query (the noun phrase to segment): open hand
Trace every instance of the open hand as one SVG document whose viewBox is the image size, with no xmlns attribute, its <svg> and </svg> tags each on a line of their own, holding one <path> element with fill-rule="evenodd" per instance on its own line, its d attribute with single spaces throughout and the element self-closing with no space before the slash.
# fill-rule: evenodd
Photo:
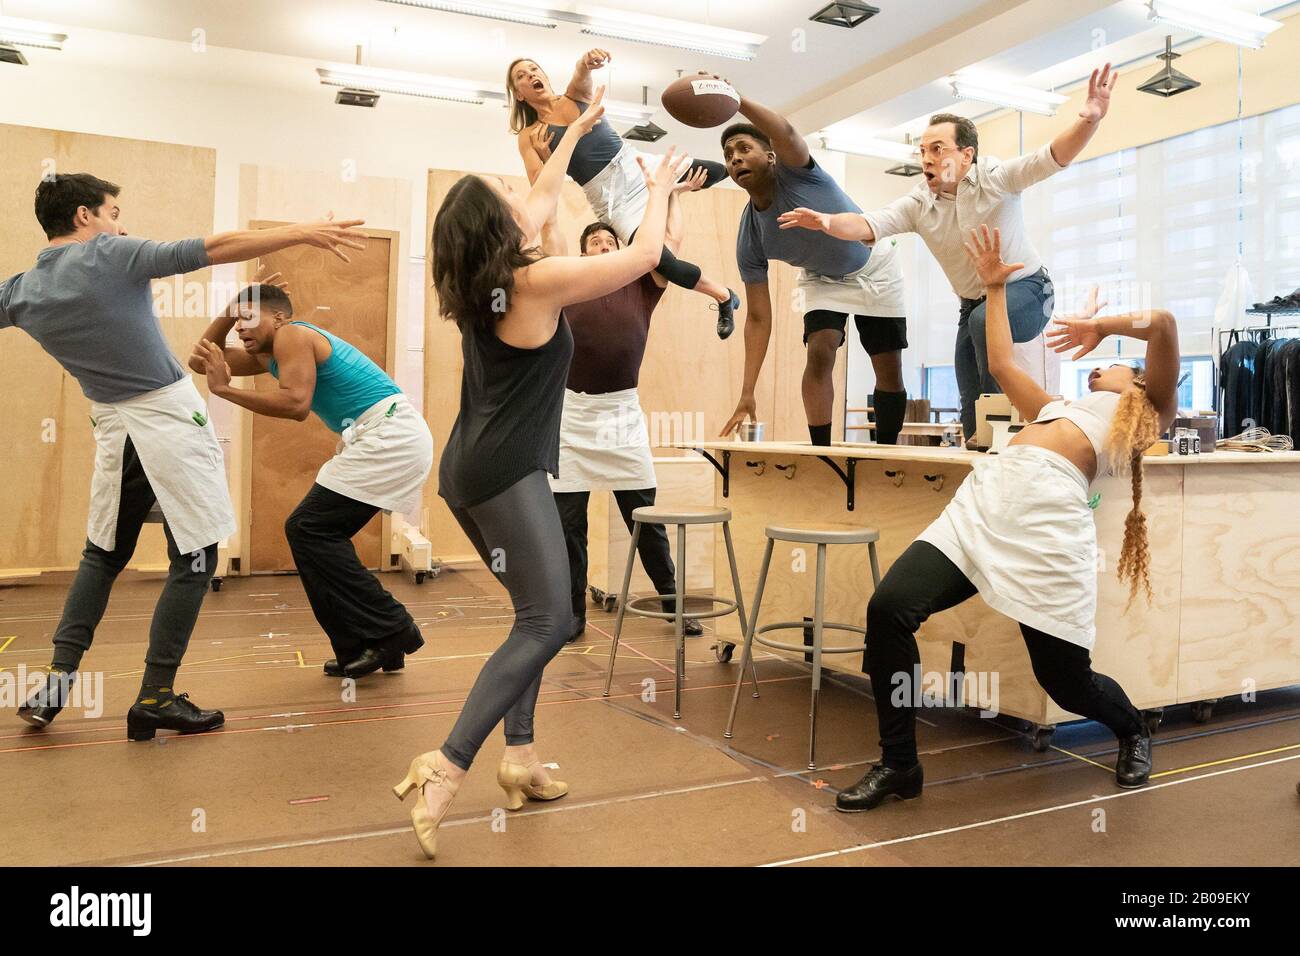
<svg viewBox="0 0 1300 956">
<path fill-rule="evenodd" d="M 755 398 L 742 396 L 737 405 L 735 411 L 720 433 L 718 437 L 734 437 L 735 432 L 745 420 L 757 421 Z"/>
<path fill-rule="evenodd" d="M 689 159 L 686 155 L 678 157 L 676 153 L 676 147 L 670 147 L 667 153 L 660 162 L 653 170 L 648 169 L 641 155 L 637 154 L 637 161 L 648 189 L 652 191 L 659 190 L 675 191 L 676 183 Z"/>
<path fill-rule="evenodd" d="M 1071 357 L 1071 361 L 1076 361 L 1095 350 L 1105 336 L 1096 318 L 1068 317 L 1054 318 L 1045 335 L 1045 342 L 1056 354 L 1075 349 L 1075 353 Z"/>
<path fill-rule="evenodd" d="M 290 292 L 287 281 L 285 280 L 280 272 L 269 272 L 269 267 L 265 265 L 260 265 L 251 282 L 256 285 L 268 285 L 278 289 L 288 294 Z"/>
<path fill-rule="evenodd" d="M 323 220 L 301 225 L 304 243 L 327 250 L 346 262 L 351 261 L 343 249 L 365 249 L 365 233 L 355 227 L 365 224 L 365 219 L 334 221 L 332 212 Z"/>
<path fill-rule="evenodd" d="M 994 229 L 991 234 L 987 225 L 971 230 L 971 242 L 965 244 L 966 251 L 981 281 L 986 288 L 1005 285 L 1011 275 L 1025 267 L 1023 263 L 1007 264 L 1002 259 L 1000 229 Z"/>
<path fill-rule="evenodd" d="M 1119 73 L 1112 70 L 1111 64 L 1107 63 L 1101 70 L 1094 70 L 1090 79 L 1087 99 L 1079 114 L 1080 118 L 1090 123 L 1097 123 L 1106 116 L 1110 106 L 1111 96 Z"/>
<path fill-rule="evenodd" d="M 531 146 L 542 161 L 548 160 L 551 154 L 551 146 L 555 135 L 550 132 L 546 125 L 539 122 L 529 129 L 528 138 Z"/>
<path fill-rule="evenodd" d="M 691 173 L 675 182 L 673 188 L 674 192 L 685 192 L 696 191 L 702 189 L 707 181 L 708 170 L 701 166 Z"/>
<path fill-rule="evenodd" d="M 196 353 L 202 351 L 205 364 L 208 386 L 211 393 L 220 395 L 223 391 L 229 387 L 231 380 L 231 371 L 221 348 L 208 340 L 203 339 L 196 349 Z"/>
<path fill-rule="evenodd" d="M 830 215 L 822 213 L 803 207 L 799 207 L 778 216 L 779 228 L 786 229 L 801 228 L 828 233 L 830 229 Z"/>
</svg>

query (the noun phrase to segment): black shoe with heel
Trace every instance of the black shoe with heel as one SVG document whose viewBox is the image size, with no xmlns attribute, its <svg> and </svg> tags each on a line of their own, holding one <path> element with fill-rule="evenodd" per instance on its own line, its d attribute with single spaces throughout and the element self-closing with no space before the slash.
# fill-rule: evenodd
<svg viewBox="0 0 1300 956">
<path fill-rule="evenodd" d="M 201 733 L 219 728 L 224 725 L 224 714 L 219 710 L 202 710 L 190 701 L 187 694 L 183 693 L 172 698 L 163 706 L 148 705 L 137 703 L 130 708 L 127 717 L 127 734 L 130 741 L 147 741 L 154 738 L 158 730 L 173 730 L 183 734 Z"/>
<path fill-rule="evenodd" d="M 366 647 L 359 656 L 341 667 L 341 676 L 349 678 L 358 678 L 382 669 L 386 672 L 401 670 L 404 666 L 404 656 L 420 649 L 425 644 L 418 627 L 413 624 L 409 630 L 400 635 L 384 639 Z"/>
<path fill-rule="evenodd" d="M 853 786 L 840 792 L 836 798 L 836 809 L 842 812 L 864 812 L 874 809 L 892 795 L 904 800 L 920 797 L 923 787 L 923 770 L 919 763 L 907 769 L 890 768 L 883 765 L 875 765 Z"/>
<path fill-rule="evenodd" d="M 34 727 L 43 728 L 49 725 L 67 703 L 71 688 L 76 679 L 75 673 L 66 673 L 58 671 L 52 671 L 47 674 L 45 684 L 38 688 L 17 711 L 18 717 Z"/>
<path fill-rule="evenodd" d="M 735 326 L 734 315 L 735 311 L 740 308 L 741 301 L 737 293 L 728 288 L 730 299 L 724 303 L 718 303 L 719 318 L 717 324 L 717 332 L 719 339 L 726 340 L 734 331 Z"/>
<path fill-rule="evenodd" d="M 1121 788 L 1130 789 L 1142 787 L 1148 783 L 1152 767 L 1152 738 L 1148 731 L 1120 739 L 1116 767 L 1116 782 Z"/>
</svg>

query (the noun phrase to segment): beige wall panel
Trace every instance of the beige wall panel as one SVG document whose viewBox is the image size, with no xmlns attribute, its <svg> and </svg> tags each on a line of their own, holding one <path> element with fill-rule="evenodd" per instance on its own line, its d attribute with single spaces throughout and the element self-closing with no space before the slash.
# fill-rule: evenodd
<svg viewBox="0 0 1300 956">
<path fill-rule="evenodd" d="M 7 503 L 0 511 L 0 570 L 72 568 L 78 563 L 84 543 L 94 443 L 89 421 L 89 405 L 76 382 L 24 332 L 8 330 L 0 334 L 0 376 L 10 405 L 0 420 L 0 481 L 7 491 Z M 0 124 L 0 202 L 13 213 L 0 221 L 0 278 L 28 269 L 47 242 L 31 210 L 35 186 L 46 172 L 89 172 L 122 185 L 123 223 L 130 234 L 164 241 L 206 235 L 212 232 L 216 152 L 209 149 Z M 155 283 L 155 299 L 166 337 L 179 359 L 185 360 L 206 323 L 207 269 L 183 278 Z M 166 552 L 161 526 L 147 524 L 130 567 L 166 567 Z"/>
</svg>

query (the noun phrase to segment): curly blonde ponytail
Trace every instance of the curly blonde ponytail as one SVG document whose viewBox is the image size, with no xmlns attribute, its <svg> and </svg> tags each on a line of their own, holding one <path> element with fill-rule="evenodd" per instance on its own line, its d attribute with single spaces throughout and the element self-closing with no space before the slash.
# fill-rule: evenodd
<svg viewBox="0 0 1300 956">
<path fill-rule="evenodd" d="M 1140 587 L 1144 591 L 1149 605 L 1153 598 L 1149 575 L 1150 555 L 1146 517 L 1141 508 L 1143 477 L 1143 453 L 1160 438 L 1159 415 L 1147 396 L 1145 377 L 1139 376 L 1134 379 L 1134 386 L 1123 392 L 1107 439 L 1106 452 L 1117 476 L 1131 472 L 1133 504 L 1126 518 L 1122 548 L 1117 567 L 1118 577 L 1130 585 L 1130 593 L 1127 607 L 1131 607 Z"/>
</svg>

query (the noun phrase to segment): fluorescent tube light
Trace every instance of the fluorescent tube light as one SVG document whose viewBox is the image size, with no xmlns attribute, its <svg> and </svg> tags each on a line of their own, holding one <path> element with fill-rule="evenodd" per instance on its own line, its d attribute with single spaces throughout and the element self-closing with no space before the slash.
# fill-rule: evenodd
<svg viewBox="0 0 1300 956">
<path fill-rule="evenodd" d="M 647 124 L 658 108 L 653 106 L 630 103 L 605 101 L 605 119 L 637 125 Z"/>
<path fill-rule="evenodd" d="M 1051 117 L 1067 100 L 1066 96 L 1033 88 L 1008 84 L 995 79 L 970 75 L 952 75 L 949 79 L 955 98 L 975 101 Z"/>
<path fill-rule="evenodd" d="M 871 137 L 850 137 L 830 132 L 819 133 L 824 148 L 831 151 L 877 158 L 903 163 L 916 163 L 918 159 L 917 148 L 913 145 Z"/>
<path fill-rule="evenodd" d="M 471 0 L 386 0 L 386 2 L 429 9 L 436 11 L 461 14 L 507 22 L 552 29 L 558 26 L 558 22 L 548 10 L 518 6 L 513 4 L 489 2 L 471 2 Z"/>
<path fill-rule="evenodd" d="M 1281 22 L 1228 7 L 1222 2 L 1208 3 L 1197 0 L 1148 0 L 1149 19 L 1210 38 L 1252 49 L 1262 48 L 1268 36 L 1283 26 Z"/>
<path fill-rule="evenodd" d="M 640 24 L 620 23 L 586 16 L 580 29 L 581 34 L 629 41 L 684 50 L 690 52 L 744 61 L 752 61 L 756 58 L 758 44 L 728 41 L 710 36 L 702 26 L 690 33 L 680 33 Z"/>
<path fill-rule="evenodd" d="M 356 66 L 332 66 L 317 69 L 321 84 L 471 104 L 480 105 L 490 100 L 497 101 L 505 100 L 504 94 L 495 90 L 485 90 L 465 81 L 417 73 L 411 73 Z"/>
<path fill-rule="evenodd" d="M 22 28 L 0 21 L 0 44 L 23 46 L 60 51 L 67 38 L 66 34 L 47 32 Z"/>
</svg>

